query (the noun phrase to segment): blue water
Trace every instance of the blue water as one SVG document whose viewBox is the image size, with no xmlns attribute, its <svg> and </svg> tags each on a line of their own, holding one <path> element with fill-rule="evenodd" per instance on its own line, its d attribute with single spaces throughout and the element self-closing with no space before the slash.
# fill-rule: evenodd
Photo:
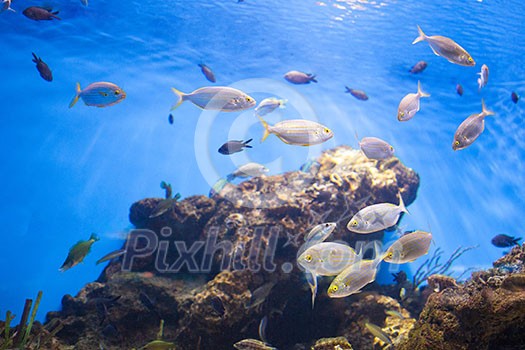
<svg viewBox="0 0 525 350">
<path fill-rule="evenodd" d="M 422 176 L 418 197 L 401 223 L 409 229 L 432 229 L 436 246 L 449 254 L 458 246 L 480 246 L 462 257 L 454 267 L 459 272 L 468 267 L 487 268 L 503 251 L 490 245 L 491 237 L 499 233 L 522 236 L 525 222 L 525 143 L 524 100 L 515 105 L 510 100 L 511 90 L 525 96 L 525 50 L 522 45 L 523 1 L 345 1 L 263 0 L 127 1 L 92 0 L 87 8 L 78 1 L 47 1 L 43 4 L 60 10 L 62 21 L 34 22 L 21 15 L 23 9 L 39 2 L 18 0 L 11 5 L 17 12 L 0 13 L 2 65 L 0 147 L 2 151 L 0 221 L 3 233 L 0 248 L 0 316 L 9 308 L 19 314 L 25 298 L 34 297 L 39 289 L 45 291 L 38 317 L 43 320 L 46 311 L 59 309 L 63 294 L 76 294 L 85 283 L 95 280 L 104 267 L 94 262 L 108 251 L 120 248 L 129 225 L 128 214 L 131 203 L 146 197 L 162 197 L 159 181 L 168 180 L 183 197 L 207 193 L 214 182 L 247 160 L 266 164 L 272 174 L 298 169 L 307 159 L 339 144 L 357 145 L 353 135 L 381 137 L 394 145 L 398 157 Z M 267 117 L 269 122 L 300 117 L 318 120 L 333 129 L 336 137 L 321 146 L 310 148 L 289 147 L 272 136 L 261 145 L 262 128 L 250 111 L 243 113 L 204 114 L 188 101 L 173 112 L 175 124 L 168 125 L 168 113 L 175 99 L 170 86 L 186 92 L 209 85 L 196 65 L 203 61 L 216 72 L 218 84 L 239 86 L 258 100 L 275 95 L 290 100 L 288 108 Z M 68 109 L 77 81 L 84 87 L 95 81 L 113 81 L 125 90 L 128 98 L 119 105 L 100 109 L 80 104 Z M 426 43 L 410 44 L 417 35 L 417 23 L 429 35 L 448 35 L 469 51 L 478 64 L 473 68 L 456 66 L 434 55 Z M 497 115 L 486 120 L 486 132 L 468 149 L 454 153 L 451 148 L 454 131 L 465 117 L 481 111 L 481 97 Z M 72 243 L 87 238 L 94 231 L 102 237 L 83 264 L 63 273 L 58 271 Z M 421 101 L 421 111 L 410 121 L 402 124 L 396 120 L 397 105 L 405 94 L 416 91 L 418 78 L 431 97 Z M 216 151 L 225 140 L 255 138 L 253 150 L 227 158 Z M 281 76 L 293 69 L 317 74 L 319 83 L 301 86 L 288 85 Z M 54 82 L 42 81 L 30 58 L 33 51 L 53 69 Z M 483 63 L 490 67 L 489 84 L 478 93 L 476 75 Z M 371 99 L 364 103 L 343 92 L 345 85 L 366 91 Z M 428 68 L 421 75 L 411 75 L 406 71 L 419 60 L 428 61 Z M 454 89 L 458 81 L 466 89 L 460 98 Z"/>
</svg>

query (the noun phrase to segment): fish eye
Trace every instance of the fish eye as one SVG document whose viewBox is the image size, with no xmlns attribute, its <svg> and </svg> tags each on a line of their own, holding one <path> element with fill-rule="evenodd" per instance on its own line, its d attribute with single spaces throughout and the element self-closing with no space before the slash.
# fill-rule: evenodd
<svg viewBox="0 0 525 350">
<path fill-rule="evenodd" d="M 472 57 L 468 57 L 468 61 L 471 62 L 473 61 Z"/>
<path fill-rule="evenodd" d="M 337 292 L 338 288 L 338 286 L 336 285 L 334 285 L 330 287 L 328 292 L 330 293 L 334 293 Z"/>
<path fill-rule="evenodd" d="M 305 260 L 308 262 L 311 262 L 312 260 L 312 256 L 308 254 L 308 255 L 305 256 Z"/>
<path fill-rule="evenodd" d="M 399 115 L 401 117 L 402 117 L 406 114 L 404 112 L 400 112 Z"/>
<path fill-rule="evenodd" d="M 332 131 L 330 129 L 326 128 L 324 129 L 324 133 L 328 134 Z"/>
<path fill-rule="evenodd" d="M 248 96 L 245 98 L 246 102 L 250 102 L 253 100 Z"/>
<path fill-rule="evenodd" d="M 455 146 L 459 146 L 460 145 L 460 141 L 458 140 L 457 139 L 454 143 Z"/>
<path fill-rule="evenodd" d="M 358 224 L 357 220 L 352 220 L 354 221 L 351 221 L 350 225 L 353 227 L 356 227 Z"/>
<path fill-rule="evenodd" d="M 121 93 L 120 90 L 115 90 L 114 94 L 115 92 L 115 95 L 119 95 Z"/>
<path fill-rule="evenodd" d="M 390 146 L 390 151 L 394 151 L 394 150 L 393 146 Z"/>
</svg>

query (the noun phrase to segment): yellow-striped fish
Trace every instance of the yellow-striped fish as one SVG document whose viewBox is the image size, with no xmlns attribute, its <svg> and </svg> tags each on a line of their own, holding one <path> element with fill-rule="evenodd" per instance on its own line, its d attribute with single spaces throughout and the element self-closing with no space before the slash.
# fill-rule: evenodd
<svg viewBox="0 0 525 350">
<path fill-rule="evenodd" d="M 87 106 L 106 107 L 114 105 L 120 102 L 126 98 L 126 93 L 119 87 L 113 83 L 105 82 L 98 82 L 89 85 L 89 86 L 82 90 L 79 83 L 77 83 L 75 96 L 69 105 L 71 109 L 78 101 L 80 97 Z"/>
<path fill-rule="evenodd" d="M 389 263 L 400 264 L 411 262 L 424 255 L 427 254 L 432 240 L 432 233 L 421 231 L 414 231 L 406 234 L 401 237 L 388 248 L 384 255 L 384 261 Z"/>
<path fill-rule="evenodd" d="M 287 120 L 279 122 L 273 126 L 269 125 L 262 117 L 258 116 L 265 130 L 261 142 L 263 142 L 270 134 L 274 134 L 285 143 L 293 145 L 307 146 L 319 144 L 325 142 L 333 137 L 333 132 L 327 127 L 315 122 L 303 119 Z"/>
<path fill-rule="evenodd" d="M 383 342 L 388 344 L 392 344 L 391 340 L 385 332 L 378 326 L 374 324 L 367 322 L 365 322 L 365 326 L 370 333 L 375 337 L 379 339 Z"/>
</svg>

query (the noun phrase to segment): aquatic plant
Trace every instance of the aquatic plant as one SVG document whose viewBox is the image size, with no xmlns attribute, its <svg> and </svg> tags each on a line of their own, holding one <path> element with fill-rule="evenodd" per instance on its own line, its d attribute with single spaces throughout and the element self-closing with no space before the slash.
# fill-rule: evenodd
<svg viewBox="0 0 525 350">
<path fill-rule="evenodd" d="M 37 311 L 42 297 L 42 291 L 39 291 L 32 311 L 33 301 L 32 299 L 26 299 L 23 311 L 19 325 L 17 326 L 17 330 L 12 337 L 10 334 L 10 323 L 16 317 L 8 310 L 6 314 L 6 319 L 4 327 L 4 342 L 0 344 L 0 350 L 4 350 L 10 348 L 13 343 L 17 349 L 24 349 L 28 348 L 27 344 L 32 342 L 28 342 L 28 341 L 36 316 Z M 31 311 L 31 316 L 29 317 Z"/>
<path fill-rule="evenodd" d="M 463 247 L 459 246 L 444 263 L 440 263 L 440 259 L 442 258 L 444 251 L 440 248 L 436 249 L 431 257 L 423 262 L 416 271 L 414 275 L 412 285 L 414 291 L 432 275 L 437 274 L 447 275 L 448 270 L 449 270 L 454 262 L 465 253 L 470 250 L 477 248 L 478 246 Z"/>
<path fill-rule="evenodd" d="M 4 331 L 4 339 L 3 343 L 0 344 L 0 350 L 4 350 L 10 347 L 12 341 L 10 333 L 10 325 L 11 321 L 16 317 L 10 311 L 6 311 L 6 318 L 3 330 L 0 329 L 0 334 Z"/>
</svg>

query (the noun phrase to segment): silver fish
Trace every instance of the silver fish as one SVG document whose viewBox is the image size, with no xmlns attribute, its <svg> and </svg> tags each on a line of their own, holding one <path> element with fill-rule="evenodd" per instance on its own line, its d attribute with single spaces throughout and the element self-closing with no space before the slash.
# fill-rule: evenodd
<svg viewBox="0 0 525 350">
<path fill-rule="evenodd" d="M 398 222 L 401 213 L 409 213 L 403 201 L 403 198 L 400 192 L 399 195 L 399 206 L 391 203 L 382 203 L 370 205 L 360 210 L 351 219 L 346 227 L 351 231 L 357 233 L 365 234 L 380 231 L 393 226 Z"/>
<path fill-rule="evenodd" d="M 0 13 L 1 13 L 5 11 L 8 11 L 17 12 L 11 8 L 11 0 L 2 0 L 0 3 Z"/>
<path fill-rule="evenodd" d="M 485 87 L 488 82 L 489 70 L 488 66 L 484 64 L 483 64 L 481 68 L 481 72 L 480 73 L 476 73 L 480 76 L 477 80 L 479 88 L 480 91 L 481 89 L 481 88 Z"/>
<path fill-rule="evenodd" d="M 406 319 L 400 312 L 393 310 L 388 310 L 384 312 L 390 316 L 398 318 L 402 320 Z"/>
<path fill-rule="evenodd" d="M 239 350 L 277 350 L 276 348 L 272 347 L 261 341 L 253 339 L 244 339 L 234 344 L 234 347 Z"/>
<path fill-rule="evenodd" d="M 96 263 L 97 265 L 103 262 L 111 260 L 121 256 L 127 253 L 126 249 L 120 249 L 109 253 L 98 260 L 97 261 Z"/>
<path fill-rule="evenodd" d="M 242 178 L 255 177 L 263 175 L 269 171 L 269 169 L 262 165 L 254 162 L 251 162 L 241 166 L 236 170 L 232 173 L 227 176 L 227 181 L 231 181 L 236 178 Z"/>
<path fill-rule="evenodd" d="M 368 284 L 373 282 L 375 279 L 378 267 L 382 259 L 380 252 L 380 246 L 376 241 L 375 246 L 375 254 L 376 258 L 373 260 L 361 260 L 361 259 L 345 268 L 341 273 L 334 278 L 328 290 L 328 296 L 332 298 L 342 298 L 360 292 L 362 288 Z"/>
<path fill-rule="evenodd" d="M 397 117 L 399 121 L 406 121 L 412 119 L 415 115 L 420 109 L 420 97 L 428 97 L 431 95 L 422 91 L 420 82 L 418 80 L 418 89 L 417 93 L 410 93 L 405 96 L 401 101 L 398 107 Z"/>
<path fill-rule="evenodd" d="M 367 158 L 372 159 L 379 160 L 386 159 L 390 158 L 394 156 L 394 148 L 389 144 L 385 141 L 379 138 L 373 137 L 364 137 L 360 142 L 357 138 L 357 133 L 356 138 L 358 141 L 360 148 Z"/>
<path fill-rule="evenodd" d="M 385 332 L 378 326 L 374 324 L 367 322 L 365 322 L 365 326 L 372 335 L 377 338 L 381 340 L 383 343 L 392 344 L 391 340 Z"/>
<path fill-rule="evenodd" d="M 304 240 L 312 245 L 318 243 L 325 241 L 328 236 L 334 231 L 337 225 L 337 223 L 323 223 L 318 225 L 317 225 L 305 236 Z"/>
<path fill-rule="evenodd" d="M 401 264 L 411 262 L 424 255 L 427 254 L 432 240 L 432 233 L 421 231 L 413 231 L 415 232 L 408 233 L 402 236 L 391 245 L 384 254 L 384 261 L 390 263 Z"/>
<path fill-rule="evenodd" d="M 285 108 L 285 104 L 287 103 L 287 99 L 279 99 L 272 97 L 271 98 L 267 98 L 261 101 L 260 103 L 255 109 L 256 114 L 260 116 L 263 116 L 272 112 L 276 109 L 279 108 Z"/>
<path fill-rule="evenodd" d="M 199 64 L 198 66 L 200 67 L 203 74 L 206 78 L 209 81 L 215 83 L 216 81 L 215 75 L 214 74 L 212 70 L 207 65 L 203 64 Z"/>
<path fill-rule="evenodd" d="M 173 105 L 172 110 L 176 109 L 181 104 L 185 101 L 188 100 L 200 108 L 207 110 L 218 110 L 226 112 L 232 112 L 245 110 L 255 106 L 256 102 L 252 97 L 241 91 L 233 88 L 221 86 L 215 87 L 206 87 L 200 88 L 188 94 L 186 94 L 174 88 L 171 89 L 177 97 L 177 102 Z"/>
<path fill-rule="evenodd" d="M 427 41 L 429 45 L 435 54 L 439 56 L 443 57 L 452 63 L 464 66 L 474 66 L 475 62 L 469 53 L 459 45 L 451 39 L 446 37 L 440 36 L 426 36 L 419 26 L 417 26 L 419 34 L 419 36 L 414 40 L 412 44 L 415 44 L 422 41 Z"/>
<path fill-rule="evenodd" d="M 75 96 L 69 105 L 71 109 L 77 102 L 81 98 L 87 106 L 106 107 L 111 106 L 123 101 L 126 97 L 126 93 L 119 87 L 113 83 L 105 82 L 98 82 L 89 85 L 85 89 L 81 90 L 80 84 L 77 83 Z"/>
<path fill-rule="evenodd" d="M 254 308 L 263 303 L 269 295 L 273 287 L 274 287 L 276 283 L 274 282 L 268 282 L 257 288 L 252 292 L 251 293 L 251 297 L 244 305 L 245 309 L 249 309 Z"/>
<path fill-rule="evenodd" d="M 296 71 L 290 71 L 284 75 L 284 78 L 288 81 L 294 84 L 308 84 L 311 82 L 317 83 L 316 76 L 312 74 Z"/>
<path fill-rule="evenodd" d="M 481 134 L 484 130 L 484 118 L 487 116 L 494 115 L 494 112 L 487 110 L 483 100 L 482 101 L 482 112 L 478 114 L 472 114 L 462 122 L 456 131 L 454 136 L 454 140 L 452 146 L 453 150 L 460 150 L 464 149 L 472 144 Z"/>
<path fill-rule="evenodd" d="M 360 258 L 353 248 L 345 244 L 330 242 L 323 242 L 314 245 L 308 248 L 297 258 L 298 264 L 316 276 L 335 276 L 342 272 L 345 268 L 354 263 Z"/>
<path fill-rule="evenodd" d="M 289 120 L 282 121 L 272 126 L 268 124 L 265 120 L 258 116 L 265 130 L 261 142 L 263 142 L 270 134 L 274 134 L 285 143 L 293 145 L 307 146 L 319 144 L 325 142 L 333 137 L 333 132 L 327 127 L 315 122 L 303 119 Z"/>
</svg>

